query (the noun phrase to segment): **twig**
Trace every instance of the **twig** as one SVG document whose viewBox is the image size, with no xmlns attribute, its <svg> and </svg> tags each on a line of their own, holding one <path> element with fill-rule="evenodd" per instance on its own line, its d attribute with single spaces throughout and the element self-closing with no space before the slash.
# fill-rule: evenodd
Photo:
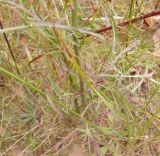
<svg viewBox="0 0 160 156">
<path fill-rule="evenodd" d="M 3 35 L 6 42 L 8 48 L 10 52 L 11 56 L 13 60 L 18 74 L 20 73 L 18 67 L 17 66 L 16 59 L 14 55 L 11 47 L 8 39 L 6 34 L 4 32 Z M 3 25 L 1 19 L 0 22 L 0 28 L 3 29 Z"/>
<path fill-rule="evenodd" d="M 118 24 L 117 26 L 124 26 L 129 24 L 130 23 L 134 23 L 140 20 L 143 20 L 147 18 L 155 16 L 160 15 L 160 10 L 155 10 L 151 12 L 138 17 L 137 17 L 124 21 L 123 22 Z M 103 28 L 93 31 L 96 33 L 102 33 L 108 31 L 112 29 L 112 26 L 107 27 Z"/>
</svg>

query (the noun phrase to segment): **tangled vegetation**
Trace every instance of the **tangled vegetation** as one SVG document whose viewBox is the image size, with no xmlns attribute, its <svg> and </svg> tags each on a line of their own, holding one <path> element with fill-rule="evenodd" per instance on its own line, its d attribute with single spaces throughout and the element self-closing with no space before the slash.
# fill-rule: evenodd
<svg viewBox="0 0 160 156">
<path fill-rule="evenodd" d="M 73 156 L 160 156 L 160 150 L 160 50 L 160 8 L 159 0 L 67 0 L 0 0 L 0 36 L 0 109 L 0 152 L 1 156 L 15 155 L 40 156 L 66 155 Z"/>
</svg>

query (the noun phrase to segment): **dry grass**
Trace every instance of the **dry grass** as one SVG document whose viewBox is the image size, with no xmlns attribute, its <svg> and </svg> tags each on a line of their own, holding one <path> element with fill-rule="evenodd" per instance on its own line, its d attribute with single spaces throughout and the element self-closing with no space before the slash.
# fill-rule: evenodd
<svg viewBox="0 0 160 156">
<path fill-rule="evenodd" d="M 13 53 L 15 57 L 15 62 L 7 46 L 1 30 L 0 44 L 0 140 L 0 152 L 1 156 L 18 155 L 25 156 L 48 156 L 52 155 L 85 156 L 159 156 L 160 152 L 160 108 L 159 104 L 160 98 L 160 71 L 159 20 L 154 18 L 148 19 L 147 23 L 138 22 L 125 27 L 117 28 L 115 25 L 123 18 L 131 18 L 153 10 L 155 6 L 160 9 L 156 0 L 140 1 L 119 0 L 115 1 L 99 0 L 71 1 L 53 0 L 49 1 L 45 0 L 38 1 L 34 0 L 25 1 L 21 0 L 6 1 L 0 0 L 0 17 L 6 34 Z M 99 35 L 91 32 L 95 30 L 111 24 L 114 30 Z M 107 17 L 106 22 L 99 17 Z M 87 33 L 92 35 L 86 38 Z M 27 28 L 18 27 L 23 25 Z M 17 74 L 16 64 L 19 71 Z"/>
</svg>

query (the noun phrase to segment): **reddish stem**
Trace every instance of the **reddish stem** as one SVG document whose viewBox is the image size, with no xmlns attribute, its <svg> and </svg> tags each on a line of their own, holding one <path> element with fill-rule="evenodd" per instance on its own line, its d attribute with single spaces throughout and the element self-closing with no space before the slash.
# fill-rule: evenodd
<svg viewBox="0 0 160 156">
<path fill-rule="evenodd" d="M 155 16 L 160 15 L 160 10 L 155 10 L 151 12 L 138 17 L 137 17 L 124 21 L 123 22 L 118 24 L 118 26 L 124 26 L 129 24 L 130 23 L 134 23 L 140 20 L 143 20 L 147 18 Z M 103 28 L 96 30 L 95 29 L 95 33 L 100 33 L 108 31 L 112 29 L 112 26 L 110 26 L 108 27 Z"/>
</svg>

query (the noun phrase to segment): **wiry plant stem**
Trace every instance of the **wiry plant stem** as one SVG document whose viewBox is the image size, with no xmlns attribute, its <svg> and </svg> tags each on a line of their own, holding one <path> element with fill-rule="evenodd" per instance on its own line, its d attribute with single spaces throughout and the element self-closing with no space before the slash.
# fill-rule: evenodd
<svg viewBox="0 0 160 156">
<path fill-rule="evenodd" d="M 17 73 L 19 74 L 20 72 L 17 65 L 15 56 L 14 55 L 10 44 L 6 34 L 4 32 L 3 34 L 4 38 L 6 43 L 9 50 L 14 63 Z M 3 25 L 1 19 L 0 22 L 0 28 L 3 29 Z"/>
<path fill-rule="evenodd" d="M 129 33 L 131 29 L 132 24 L 131 23 L 132 18 L 134 11 L 134 5 L 135 1 L 133 0 L 131 0 L 130 9 L 129 8 L 129 13 L 128 17 L 129 21 L 126 31 L 126 36 L 125 41 L 124 45 L 125 43 L 125 47 L 127 47 L 128 42 L 129 38 Z"/>
<path fill-rule="evenodd" d="M 79 26 L 78 25 L 78 4 L 77 0 L 75 0 L 73 1 L 74 7 L 74 8 L 72 12 L 72 25 L 75 27 Z M 76 60 L 79 66 L 80 66 L 79 54 L 78 39 L 74 34 L 73 36 L 73 40 L 75 44 L 74 45 L 74 49 L 76 57 Z M 84 104 L 85 103 L 84 90 L 84 86 L 83 81 L 80 75 L 79 76 L 79 84 L 80 90 L 81 100 L 81 104 Z M 74 102 L 76 102 L 75 105 L 76 105 L 75 107 L 78 112 L 79 112 L 79 109 L 77 105 L 78 105 L 77 100 Z"/>
</svg>

